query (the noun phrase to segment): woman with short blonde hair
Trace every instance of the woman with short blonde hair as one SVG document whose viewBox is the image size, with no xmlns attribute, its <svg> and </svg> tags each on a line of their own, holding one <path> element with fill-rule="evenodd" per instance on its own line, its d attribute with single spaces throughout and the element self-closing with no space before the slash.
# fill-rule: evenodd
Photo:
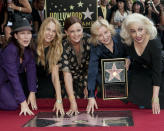
<svg viewBox="0 0 164 131">
<path fill-rule="evenodd" d="M 103 19 L 99 19 L 92 24 L 91 29 L 91 35 L 90 42 L 95 46 L 91 46 L 90 58 L 89 62 L 88 75 L 88 95 L 89 99 L 88 100 L 88 104 L 87 109 L 86 109 L 88 113 L 92 112 L 93 114 L 94 110 L 94 107 L 98 108 L 95 98 L 95 94 L 94 92 L 97 84 L 100 88 L 101 86 L 101 69 L 100 67 L 101 63 L 101 59 L 102 59 L 123 58 L 127 56 L 126 53 L 125 47 L 121 42 L 121 40 L 119 34 L 116 34 L 114 29 L 113 25 L 109 24 L 107 20 Z M 128 60 L 127 58 L 127 62 L 128 64 Z M 100 94 L 99 91 L 98 94 Z"/>
<path fill-rule="evenodd" d="M 113 25 L 108 23 L 109 22 L 104 19 L 100 19 L 96 21 L 92 24 L 91 29 L 91 34 L 92 34 L 89 40 L 89 42 L 95 45 L 96 47 L 96 45 L 101 43 L 98 42 L 98 32 L 99 34 L 98 29 L 102 26 L 103 26 L 107 28 L 111 33 L 111 34 L 113 37 L 116 33 Z"/>
</svg>

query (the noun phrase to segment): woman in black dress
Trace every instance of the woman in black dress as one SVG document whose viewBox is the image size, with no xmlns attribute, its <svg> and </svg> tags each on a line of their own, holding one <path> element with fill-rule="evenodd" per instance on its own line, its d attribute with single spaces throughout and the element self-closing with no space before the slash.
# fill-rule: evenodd
<svg viewBox="0 0 164 131">
<path fill-rule="evenodd" d="M 159 114 L 160 112 L 160 105 L 163 106 L 161 100 L 159 105 L 159 97 L 161 97 L 160 93 L 162 94 L 162 86 L 161 82 L 163 78 L 162 76 L 161 57 L 161 45 L 160 40 L 156 39 L 157 33 L 157 31 L 153 23 L 146 17 L 140 14 L 135 13 L 130 15 L 124 20 L 124 21 L 122 25 L 121 34 L 120 34 L 126 44 L 129 45 L 129 54 L 131 59 L 131 63 L 129 71 L 129 100 L 136 104 L 140 106 L 148 107 L 152 106 L 152 110 L 153 114 Z M 159 92 L 160 89 L 161 91 Z M 161 85 L 161 89 L 160 88 Z"/>
<path fill-rule="evenodd" d="M 54 105 L 53 111 L 57 110 L 56 111 L 56 113 L 60 112 L 60 114 L 64 114 L 64 111 L 62 101 L 61 90 L 59 78 L 58 65 L 57 66 L 58 61 L 60 58 L 63 51 L 62 44 L 62 35 L 60 23 L 55 19 L 50 17 L 47 17 L 43 22 L 38 33 L 37 40 L 37 71 L 38 83 L 38 87 L 37 98 L 54 98 L 55 96 L 55 91 L 56 93 L 56 101 Z"/>
</svg>

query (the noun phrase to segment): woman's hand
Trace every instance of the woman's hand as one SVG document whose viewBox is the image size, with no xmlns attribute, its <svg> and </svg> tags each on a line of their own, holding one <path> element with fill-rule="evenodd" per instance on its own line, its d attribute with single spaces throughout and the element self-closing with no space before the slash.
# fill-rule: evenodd
<svg viewBox="0 0 164 131">
<path fill-rule="evenodd" d="M 60 113 L 62 117 L 65 113 L 63 107 L 62 101 L 58 100 L 57 99 L 54 105 L 53 111 L 57 110 L 56 111 L 56 116 L 60 115 L 58 114 Z"/>
<path fill-rule="evenodd" d="M 31 105 L 32 110 L 37 110 L 37 106 L 36 101 L 35 92 L 30 92 L 27 102 L 28 106 L 30 103 Z"/>
<path fill-rule="evenodd" d="M 122 23 L 120 20 L 118 23 L 117 21 L 117 26 L 120 27 L 121 27 Z"/>
<path fill-rule="evenodd" d="M 160 114 L 160 109 L 159 98 L 157 97 L 153 97 L 152 100 L 152 113 L 155 114 Z"/>
<path fill-rule="evenodd" d="M 85 100 L 88 96 L 88 91 L 86 87 L 85 87 L 83 91 L 84 95 Z"/>
<path fill-rule="evenodd" d="M 16 9 L 16 5 L 12 2 L 10 3 L 8 3 L 8 7 L 15 10 Z"/>
<path fill-rule="evenodd" d="M 24 114 L 26 117 L 26 114 L 30 115 L 34 115 L 34 113 L 30 110 L 26 101 L 27 100 L 23 101 L 20 105 L 21 105 L 21 112 L 18 114 L 20 115 Z"/>
<path fill-rule="evenodd" d="M 70 103 L 70 108 L 68 112 L 66 114 L 71 116 L 75 114 L 76 115 L 78 115 L 79 114 L 77 104 L 75 99 L 73 100 L 71 100 Z"/>
<path fill-rule="evenodd" d="M 94 113 L 94 106 L 97 110 L 98 108 L 95 98 L 88 98 L 88 102 L 87 109 L 86 108 L 87 113 L 91 113 L 89 112 Z"/>
<path fill-rule="evenodd" d="M 128 72 L 130 64 L 131 63 L 129 58 L 126 58 L 125 61 L 125 67 Z"/>
<path fill-rule="evenodd" d="M 160 114 L 160 110 L 159 97 L 158 98 L 159 94 L 160 87 L 158 86 L 153 86 L 153 90 L 152 101 L 152 113 L 155 114 Z"/>
</svg>

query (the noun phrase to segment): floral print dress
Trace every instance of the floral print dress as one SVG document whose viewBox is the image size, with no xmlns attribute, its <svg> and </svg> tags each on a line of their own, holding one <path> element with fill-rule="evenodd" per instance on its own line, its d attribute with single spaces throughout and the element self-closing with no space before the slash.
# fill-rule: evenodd
<svg viewBox="0 0 164 131">
<path fill-rule="evenodd" d="M 88 70 L 88 66 L 90 54 L 90 44 L 88 42 L 89 35 L 85 34 L 84 33 L 82 40 L 80 42 L 80 52 L 78 53 L 76 53 L 71 43 L 68 39 L 63 40 L 63 53 L 61 57 L 61 61 L 60 59 L 59 64 L 60 70 L 62 70 L 64 72 L 70 72 L 72 74 L 73 84 L 74 93 L 75 97 L 79 98 L 83 98 L 84 97 L 84 93 L 83 92 L 85 87 L 87 87 L 87 82 Z"/>
</svg>

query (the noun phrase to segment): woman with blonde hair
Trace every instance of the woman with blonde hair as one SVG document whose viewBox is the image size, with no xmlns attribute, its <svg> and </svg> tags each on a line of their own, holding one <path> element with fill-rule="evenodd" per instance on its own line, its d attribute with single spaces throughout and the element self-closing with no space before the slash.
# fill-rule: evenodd
<svg viewBox="0 0 164 131">
<path fill-rule="evenodd" d="M 43 22 L 38 33 L 37 42 L 37 55 L 38 55 L 37 59 L 38 67 L 37 65 L 38 84 L 38 92 L 37 97 L 42 98 L 53 98 L 55 93 L 54 89 L 55 87 L 56 93 L 56 102 L 54 106 L 54 111 L 56 108 L 57 113 L 57 115 L 59 110 L 61 114 L 65 114 L 64 113 L 62 102 L 61 91 L 60 82 L 59 78 L 58 65 L 57 65 L 63 51 L 62 44 L 62 37 L 61 26 L 59 22 L 55 19 L 50 17 L 47 17 Z"/>
<path fill-rule="evenodd" d="M 88 95 L 89 99 L 88 103 L 87 110 L 88 113 L 92 112 L 93 114 L 94 110 L 94 107 L 98 108 L 95 99 L 95 92 L 96 84 L 97 84 L 101 87 L 101 64 L 101 59 L 118 58 L 122 58 L 127 56 L 126 54 L 125 47 L 121 42 L 120 36 L 118 34 L 116 35 L 113 25 L 109 24 L 105 19 L 101 19 L 94 22 L 91 27 L 91 34 L 90 43 L 94 44 L 91 46 L 90 59 L 89 63 L 88 76 Z M 128 58 L 127 61 L 128 63 Z"/>
<path fill-rule="evenodd" d="M 130 15 L 124 20 L 124 21 L 122 25 L 121 34 L 121 36 L 126 44 L 129 46 L 129 53 L 131 60 L 129 79 L 129 100 L 143 108 L 143 107 L 150 108 L 152 105 L 152 110 L 153 114 L 159 114 L 160 112 L 160 106 L 163 107 L 163 104 L 160 100 L 160 105 L 159 102 L 159 97 L 162 98 L 162 93 L 163 87 L 160 92 L 159 94 L 160 85 L 162 87 L 164 86 L 164 84 L 160 82 L 163 81 L 164 77 L 160 77 L 164 74 L 160 72 L 162 72 L 161 61 L 161 44 L 159 40 L 157 38 L 157 31 L 152 21 L 151 21 L 146 17 L 140 14 L 135 13 Z"/>
</svg>

